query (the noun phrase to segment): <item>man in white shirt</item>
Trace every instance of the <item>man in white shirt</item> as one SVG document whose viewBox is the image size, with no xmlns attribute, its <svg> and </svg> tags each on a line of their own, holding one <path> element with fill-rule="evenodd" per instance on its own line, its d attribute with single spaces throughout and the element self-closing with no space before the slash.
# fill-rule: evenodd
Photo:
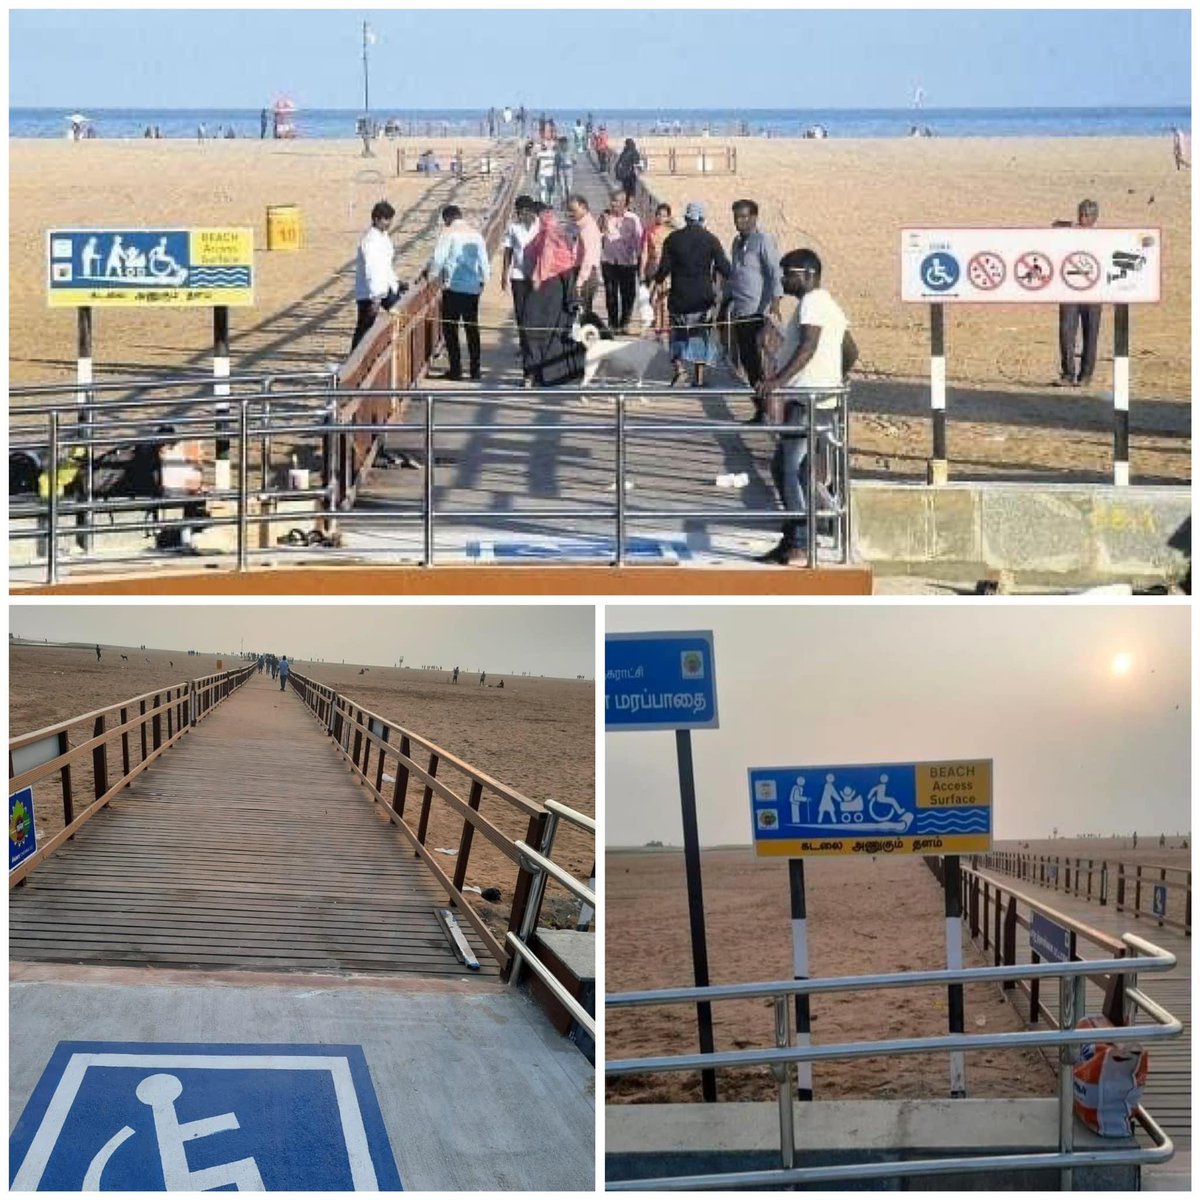
<svg viewBox="0 0 1200 1200">
<path fill-rule="evenodd" d="M 502 244 L 503 254 L 500 286 L 502 291 L 508 290 L 510 284 L 523 364 L 527 360 L 528 348 L 523 326 L 523 308 L 531 285 L 524 272 L 523 266 L 525 249 L 538 232 L 534 199 L 527 194 L 516 197 L 514 212 L 516 219 L 507 227 Z"/>
<path fill-rule="evenodd" d="M 406 285 L 400 283 L 393 266 L 394 250 L 390 235 L 390 228 L 395 215 L 395 209 L 385 200 L 374 204 L 371 214 L 372 225 L 359 242 L 356 259 L 355 278 L 355 295 L 357 310 L 357 322 L 352 339 L 352 352 L 373 325 L 381 309 L 390 309 L 407 289 Z"/>
<path fill-rule="evenodd" d="M 538 191 L 540 200 L 549 207 L 553 205 L 557 170 L 557 154 L 554 146 L 542 141 L 533 154 L 532 169 Z"/>
<path fill-rule="evenodd" d="M 821 285 L 822 262 L 811 248 L 791 251 L 780 260 L 784 292 L 800 301 L 785 329 L 773 370 L 761 380 L 755 391 L 772 423 L 802 428 L 804 432 L 780 434 L 772 462 L 772 474 L 784 508 L 794 513 L 804 509 L 800 475 L 808 449 L 807 406 L 801 399 L 784 401 L 775 394 L 780 387 L 821 389 L 842 387 L 859 353 L 842 308 Z M 800 534 L 805 518 L 790 516 L 783 523 L 781 541 L 760 560 L 785 565 L 799 560 L 803 552 Z M 817 400 L 817 408 L 835 408 L 836 397 Z"/>
</svg>

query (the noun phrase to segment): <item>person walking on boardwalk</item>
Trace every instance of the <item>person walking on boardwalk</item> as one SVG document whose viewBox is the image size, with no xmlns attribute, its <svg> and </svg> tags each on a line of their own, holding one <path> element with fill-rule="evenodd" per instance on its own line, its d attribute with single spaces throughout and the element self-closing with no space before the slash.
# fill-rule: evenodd
<svg viewBox="0 0 1200 1200">
<path fill-rule="evenodd" d="M 733 323 L 733 336 L 739 361 L 751 389 L 756 388 L 762 377 L 761 337 L 768 316 L 777 322 L 780 315 L 780 302 L 783 292 L 778 250 L 771 236 L 758 228 L 758 205 L 754 200 L 743 199 L 733 202 L 732 211 L 737 232 L 731 247 L 730 260 L 733 269 L 725 289 L 729 315 Z M 765 419 L 762 403 L 756 396 L 753 423 L 762 423 Z"/>
<path fill-rule="evenodd" d="M 555 160 L 555 184 L 554 193 L 557 201 L 561 207 L 565 207 L 568 197 L 574 192 L 574 180 L 576 161 L 569 139 L 565 136 L 557 138 Z"/>
<path fill-rule="evenodd" d="M 716 299 L 715 276 L 728 280 L 732 268 L 718 239 L 705 227 L 705 208 L 698 202 L 690 202 L 685 209 L 685 227 L 668 235 L 664 242 L 661 261 L 653 278 L 658 291 L 670 280 L 670 290 L 667 303 L 671 334 L 670 347 L 674 370 L 671 386 L 678 386 L 686 378 L 688 365 L 692 367 L 692 386 L 703 387 L 705 380 L 705 370 L 712 360 L 710 333 Z"/>
<path fill-rule="evenodd" d="M 478 380 L 481 376 L 481 353 L 478 320 L 479 296 L 490 277 L 490 267 L 486 245 L 480 232 L 466 222 L 458 205 L 447 205 L 442 211 L 443 231 L 439 237 L 431 260 L 422 273 L 422 279 L 436 274 L 441 280 L 444 288 L 442 298 L 442 332 L 449 360 L 449 369 L 444 378 L 454 381 L 463 379 L 458 327 L 462 323 L 466 336 L 471 379 Z"/>
<path fill-rule="evenodd" d="M 567 211 L 574 225 L 575 241 L 575 284 L 577 296 L 584 314 L 592 314 L 595 296 L 599 286 L 602 262 L 602 236 L 596 219 L 590 211 L 588 202 L 582 195 L 576 194 L 568 198 Z"/>
<path fill-rule="evenodd" d="M 534 150 L 531 163 L 531 169 L 537 190 L 539 200 L 543 203 L 549 205 L 553 203 L 556 177 L 556 167 L 557 151 L 553 145 L 544 141 L 538 143 Z"/>
<path fill-rule="evenodd" d="M 609 210 L 600 216 L 599 223 L 602 239 L 602 269 L 609 326 L 614 332 L 627 333 L 632 318 L 636 295 L 638 265 L 641 259 L 642 223 L 636 214 L 628 210 L 628 199 L 625 190 L 617 189 L 612 192 Z"/>
<path fill-rule="evenodd" d="M 641 155 L 633 138 L 627 138 L 614 166 L 613 175 L 624 190 L 628 203 L 632 203 L 636 192 L 638 177 L 641 166 Z"/>
<path fill-rule="evenodd" d="M 396 210 L 386 201 L 380 201 L 373 206 L 371 213 L 371 226 L 360 240 L 356 256 L 355 279 L 355 292 L 357 319 L 351 345 L 352 352 L 372 327 L 381 310 L 389 310 L 408 288 L 398 280 L 393 264 L 394 250 L 390 232 Z"/>
<path fill-rule="evenodd" d="M 523 310 L 527 351 L 523 365 L 527 386 L 547 387 L 560 385 L 581 377 L 583 368 L 583 350 L 572 338 L 575 279 L 576 249 L 553 209 L 541 205 L 538 212 L 538 231 L 525 250 L 524 271 L 530 287 Z"/>
<path fill-rule="evenodd" d="M 515 220 L 507 227 L 502 244 L 503 254 L 500 286 L 502 291 L 511 289 L 518 339 L 523 363 L 528 359 L 528 347 L 524 327 L 524 309 L 531 284 L 524 273 L 524 252 L 538 232 L 537 216 L 534 199 L 526 194 L 517 197 L 514 207 Z"/>
<path fill-rule="evenodd" d="M 280 660 L 278 668 L 278 673 L 281 691 L 285 691 L 290 668 L 290 664 L 285 654 Z"/>
<path fill-rule="evenodd" d="M 808 449 L 807 406 L 802 400 L 788 400 L 782 413 L 776 391 L 780 388 L 834 388 L 843 386 L 859 354 L 843 310 L 822 285 L 822 263 L 815 251 L 805 248 L 788 252 L 780 262 L 785 293 L 799 298 L 799 304 L 786 327 L 774 366 L 760 381 L 757 392 L 769 422 L 795 428 L 797 432 L 780 434 L 772 461 L 772 475 L 784 508 L 794 513 L 805 508 L 800 476 Z M 781 541 L 759 560 L 784 565 L 797 561 L 802 552 L 801 531 L 805 518 L 790 516 L 783 521 Z M 817 408 L 834 407 L 836 399 L 817 400 Z"/>
<path fill-rule="evenodd" d="M 1087 386 L 1091 381 L 1095 366 L 1101 322 L 1102 308 L 1101 304 L 1064 304 L 1059 307 L 1060 376 L 1056 386 Z M 1099 209 L 1095 201 L 1086 198 L 1078 204 L 1076 228 L 1093 228 L 1098 221 Z M 1078 367 L 1076 371 L 1076 349 L 1081 336 L 1081 344 L 1079 348 Z"/>
<path fill-rule="evenodd" d="M 666 288 L 654 288 L 654 277 L 662 260 L 662 250 L 668 236 L 678 228 L 672 217 L 672 209 L 670 204 L 663 202 L 656 207 L 654 224 L 647 227 L 643 235 L 642 254 L 639 273 L 641 280 L 652 291 L 656 331 L 660 339 L 665 338 L 668 326 L 666 299 Z"/>
</svg>

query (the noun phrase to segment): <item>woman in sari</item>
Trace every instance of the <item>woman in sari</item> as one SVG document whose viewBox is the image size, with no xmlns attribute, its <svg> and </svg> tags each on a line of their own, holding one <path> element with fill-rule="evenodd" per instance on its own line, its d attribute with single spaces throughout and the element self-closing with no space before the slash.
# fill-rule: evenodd
<svg viewBox="0 0 1200 1200">
<path fill-rule="evenodd" d="M 575 258 L 575 247 L 552 209 L 540 205 L 537 233 L 524 250 L 524 273 L 530 287 L 523 309 L 526 348 L 523 365 L 527 388 L 556 386 L 582 378 L 584 349 L 572 338 Z"/>
<path fill-rule="evenodd" d="M 654 284 L 654 277 L 661 262 L 663 246 L 667 238 L 677 227 L 672 218 L 672 210 L 670 204 L 663 202 L 656 207 L 654 224 L 646 227 L 643 237 L 641 270 L 640 274 L 641 280 L 650 290 L 651 302 L 653 306 L 655 331 L 661 340 L 665 340 L 668 329 L 667 288 Z"/>
</svg>

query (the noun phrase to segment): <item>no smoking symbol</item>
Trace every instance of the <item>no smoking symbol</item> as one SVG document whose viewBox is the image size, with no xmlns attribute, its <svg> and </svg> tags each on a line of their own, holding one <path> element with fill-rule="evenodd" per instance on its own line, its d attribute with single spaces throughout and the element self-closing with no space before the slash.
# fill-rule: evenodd
<svg viewBox="0 0 1200 1200">
<path fill-rule="evenodd" d="M 1014 274 L 1017 282 L 1022 288 L 1032 291 L 1040 290 L 1048 286 L 1053 277 L 1053 266 L 1050 259 L 1042 252 L 1026 252 L 1019 256 L 1015 263 Z"/>
<path fill-rule="evenodd" d="M 1088 290 L 1098 283 L 1101 273 L 1101 266 L 1098 260 L 1088 252 L 1079 251 L 1067 255 L 1062 264 L 1061 273 L 1063 281 L 1068 287 L 1078 291 Z"/>
<path fill-rule="evenodd" d="M 1004 281 L 1008 272 L 1001 255 L 988 251 L 984 251 L 973 255 L 968 264 L 968 277 L 973 286 L 979 290 L 987 291 L 997 289 Z"/>
</svg>

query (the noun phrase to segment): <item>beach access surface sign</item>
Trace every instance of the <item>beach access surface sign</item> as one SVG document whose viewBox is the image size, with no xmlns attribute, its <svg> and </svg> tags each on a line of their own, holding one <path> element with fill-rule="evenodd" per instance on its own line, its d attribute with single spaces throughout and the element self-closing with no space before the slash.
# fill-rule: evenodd
<svg viewBox="0 0 1200 1200">
<path fill-rule="evenodd" d="M 892 853 L 938 855 L 982 852 L 992 848 L 992 760 L 967 760 L 923 763 L 751 768 L 749 772 L 752 836 L 758 856 L 796 857 Z"/>
<path fill-rule="evenodd" d="M 718 728 L 718 716 L 712 631 L 608 634 L 605 640 L 605 730 L 665 730 Z"/>
<path fill-rule="evenodd" d="M 971 303 L 1134 304 L 1160 301 L 1161 231 L 1154 228 L 1062 228 L 1012 228 L 904 229 L 901 233 L 901 294 L 903 302 Z"/>
<path fill-rule="evenodd" d="M 189 230 L 52 230 L 47 233 L 48 302 L 51 307 L 114 306 L 250 306 L 253 302 L 253 231 L 248 228 L 208 228 Z"/>
</svg>

